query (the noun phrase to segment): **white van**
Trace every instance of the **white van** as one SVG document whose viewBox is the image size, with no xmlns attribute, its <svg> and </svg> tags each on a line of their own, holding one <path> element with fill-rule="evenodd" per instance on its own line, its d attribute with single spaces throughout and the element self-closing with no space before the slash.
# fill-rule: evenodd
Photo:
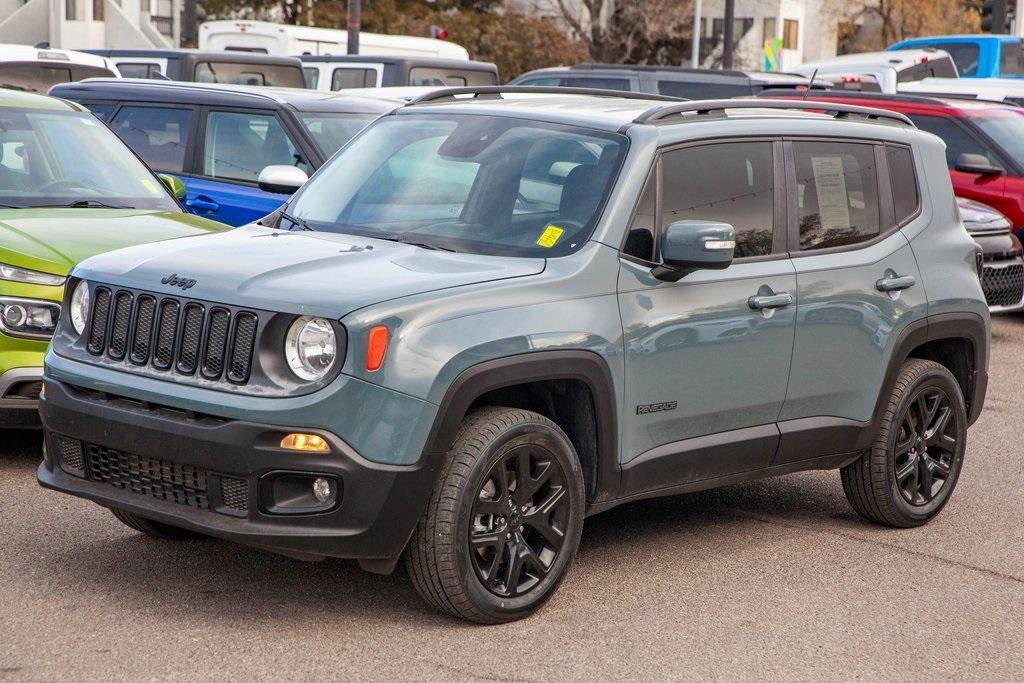
<svg viewBox="0 0 1024 683">
<path fill-rule="evenodd" d="M 81 80 L 94 77 L 120 77 L 120 73 L 112 61 L 103 57 L 70 50 L 31 47 L 26 45 L 10 44 L 0 44 L 0 87 L 16 89 L 45 94 L 53 85 Z"/>
<path fill-rule="evenodd" d="M 202 23 L 199 28 L 199 49 L 244 51 L 286 56 L 315 55 L 344 55 L 347 51 L 347 30 L 279 24 L 259 21 L 217 20 Z M 470 59 L 466 49 L 452 42 L 422 37 L 379 34 L 360 32 L 359 55 L 379 55 L 441 58 L 463 60 Z"/>
<path fill-rule="evenodd" d="M 840 79 L 845 76 L 867 76 L 876 81 L 883 93 L 895 93 L 899 84 L 931 77 L 958 78 L 955 64 L 949 54 L 941 50 L 929 48 L 852 54 L 840 56 L 816 62 L 809 62 L 787 70 L 809 77 L 816 72 L 818 78 L 828 80 Z"/>
</svg>

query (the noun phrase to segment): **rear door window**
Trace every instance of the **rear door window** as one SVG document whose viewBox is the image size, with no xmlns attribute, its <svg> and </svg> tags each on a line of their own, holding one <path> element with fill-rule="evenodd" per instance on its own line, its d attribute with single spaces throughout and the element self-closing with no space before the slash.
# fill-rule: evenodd
<svg viewBox="0 0 1024 683">
<path fill-rule="evenodd" d="M 796 180 L 796 196 L 799 243 L 800 250 L 814 250 L 846 246 L 873 239 L 880 234 L 880 211 L 877 174 L 874 147 L 869 144 L 823 141 L 803 141 L 792 143 Z"/>
<path fill-rule="evenodd" d="M 720 221 L 733 225 L 736 235 L 736 258 L 768 255 L 773 252 L 774 232 L 774 202 L 775 184 L 773 144 L 767 141 L 749 142 L 745 141 L 688 147 L 663 153 L 661 161 L 662 189 L 661 228 L 678 221 L 689 220 Z"/>
<path fill-rule="evenodd" d="M 124 105 L 120 108 L 109 124 L 112 130 L 152 168 L 158 171 L 172 173 L 183 173 L 185 156 L 194 111 L 187 108 L 172 108 Z"/>
<path fill-rule="evenodd" d="M 311 168 L 298 146 L 291 138 L 277 117 L 271 114 L 249 112 L 211 111 L 208 116 L 205 135 L 202 167 L 204 175 L 215 178 L 248 182 L 255 182 L 263 168 L 272 165 L 293 165 L 310 173 Z"/>
<path fill-rule="evenodd" d="M 305 84 L 305 77 L 301 68 L 282 65 L 273 65 L 254 63 L 215 62 L 200 62 L 194 68 L 194 81 L 204 83 L 223 83 L 247 85 L 304 88 Z"/>
<path fill-rule="evenodd" d="M 72 81 L 70 66 L 53 66 L 46 64 L 26 63 L 28 64 L 11 63 L 0 65 L 0 87 L 29 91 L 44 94 L 54 85 Z"/>
<path fill-rule="evenodd" d="M 408 82 L 410 86 L 436 85 L 459 86 L 495 85 L 497 81 L 495 74 L 474 70 L 466 70 L 423 67 L 413 67 L 410 71 Z"/>
<path fill-rule="evenodd" d="M 709 99 L 730 98 L 738 96 L 752 95 L 752 87 L 747 83 L 719 83 L 697 82 L 678 80 L 658 80 L 658 86 L 659 94 L 690 99 Z"/>
<path fill-rule="evenodd" d="M 159 65 L 150 63 L 119 62 L 117 65 L 119 71 L 124 78 L 128 78 L 151 79 L 158 78 L 162 75 Z"/>
</svg>

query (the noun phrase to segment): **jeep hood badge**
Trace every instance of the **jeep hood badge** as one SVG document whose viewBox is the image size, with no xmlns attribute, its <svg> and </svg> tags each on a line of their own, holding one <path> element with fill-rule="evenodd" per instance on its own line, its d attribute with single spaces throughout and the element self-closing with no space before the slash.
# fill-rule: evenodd
<svg viewBox="0 0 1024 683">
<path fill-rule="evenodd" d="M 180 277 L 175 273 L 164 277 L 160 282 L 165 285 L 170 285 L 179 287 L 183 290 L 186 290 L 192 287 L 196 284 L 196 280 L 182 277 Z"/>
</svg>

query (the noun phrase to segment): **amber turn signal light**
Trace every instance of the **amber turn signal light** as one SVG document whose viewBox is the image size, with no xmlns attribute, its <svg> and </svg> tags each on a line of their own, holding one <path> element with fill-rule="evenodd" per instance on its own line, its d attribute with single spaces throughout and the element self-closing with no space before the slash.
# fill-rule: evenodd
<svg viewBox="0 0 1024 683">
<path fill-rule="evenodd" d="M 378 370 L 382 365 L 387 348 L 388 340 L 388 327 L 381 325 L 373 327 L 369 332 L 366 359 L 366 370 L 372 372 Z"/>
<path fill-rule="evenodd" d="M 291 433 L 284 436 L 281 440 L 280 447 L 284 449 L 315 452 L 329 452 L 330 448 L 326 440 L 320 436 L 315 434 L 297 433 Z"/>
</svg>

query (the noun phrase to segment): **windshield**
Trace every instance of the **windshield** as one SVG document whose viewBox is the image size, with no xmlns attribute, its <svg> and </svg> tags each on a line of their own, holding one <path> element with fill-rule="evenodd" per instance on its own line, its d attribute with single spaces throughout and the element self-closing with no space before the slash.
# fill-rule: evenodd
<svg viewBox="0 0 1024 683">
<path fill-rule="evenodd" d="M 332 155 L 375 118 L 376 114 L 332 113 L 305 113 L 299 115 L 304 126 L 310 134 L 323 157 L 328 158 Z"/>
<path fill-rule="evenodd" d="M 309 228 L 410 242 L 430 247 L 485 254 L 546 257 L 568 254 L 584 244 L 597 220 L 607 190 L 618 169 L 626 146 L 625 136 L 496 116 L 428 115 L 389 116 L 378 120 L 329 162 L 298 194 L 287 211 Z"/>
<path fill-rule="evenodd" d="M 1024 164 L 1024 116 L 1015 111 L 1002 114 L 990 114 L 974 117 L 974 122 L 988 135 L 992 138 L 1005 153 L 1019 163 Z"/>
<path fill-rule="evenodd" d="M 63 206 L 81 202 L 84 207 L 90 205 L 178 211 L 178 206 L 148 169 L 124 145 L 119 139 L 91 114 L 85 113 L 0 110 L 0 204 L 15 208 Z"/>
</svg>

